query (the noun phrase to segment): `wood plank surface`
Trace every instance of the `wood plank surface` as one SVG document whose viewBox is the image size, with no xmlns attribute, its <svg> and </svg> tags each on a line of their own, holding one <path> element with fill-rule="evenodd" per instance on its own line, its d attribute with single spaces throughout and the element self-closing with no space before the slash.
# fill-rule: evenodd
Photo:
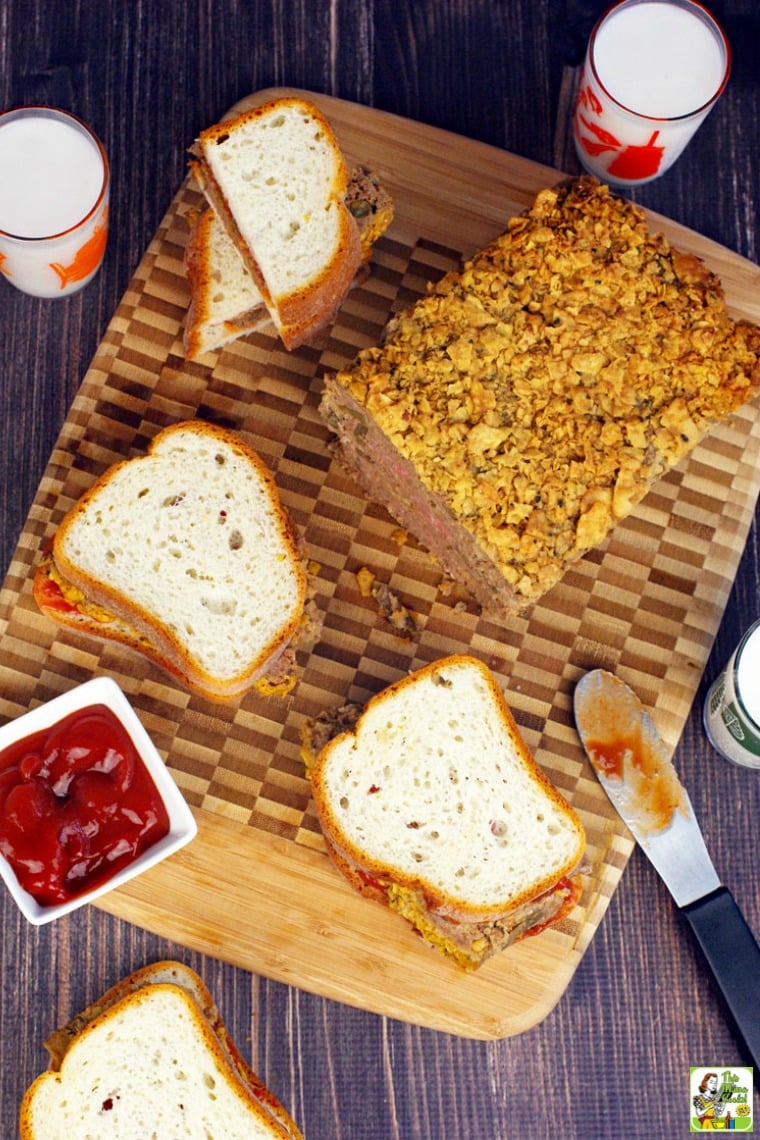
<svg viewBox="0 0 760 1140">
<path fill-rule="evenodd" d="M 753 405 L 714 430 L 689 460 L 657 485 L 635 514 L 524 617 L 501 629 L 443 589 L 439 569 L 414 541 L 400 549 L 393 539 L 395 524 L 378 505 L 361 498 L 332 453 L 317 411 L 322 373 L 348 362 L 359 348 L 378 340 L 388 316 L 495 234 L 561 173 L 474 141 L 355 104 L 309 94 L 333 122 L 348 159 L 371 164 L 397 202 L 393 226 L 376 248 L 372 274 L 345 302 L 335 326 L 318 346 L 289 356 L 267 329 L 191 365 L 182 360 L 181 333 L 188 297 L 181 261 L 190 218 L 201 198 L 189 180 L 182 185 L 116 311 L 74 401 L 25 526 L 2 593 L 2 716 L 12 716 L 97 672 L 109 672 L 121 683 L 197 814 L 199 839 L 173 859 L 101 901 L 104 909 L 187 946 L 265 975 L 362 1008 L 461 1035 L 490 1038 L 520 1033 L 543 1019 L 562 995 L 601 920 L 632 848 L 583 757 L 569 714 L 573 682 L 585 669 L 602 663 L 633 683 L 673 748 L 681 734 L 725 606 L 752 518 L 760 480 L 760 429 Z M 305 717 L 348 699 L 364 699 L 405 672 L 447 652 L 473 651 L 494 670 L 535 757 L 579 810 L 588 833 L 590 866 L 580 906 L 560 927 L 517 945 L 468 977 L 425 948 L 398 917 L 352 893 L 326 860 L 299 758 L 298 730 Z M 287 702 L 249 696 L 224 709 L 190 696 L 145 662 L 52 627 L 33 607 L 30 572 L 64 512 L 103 469 L 121 457 L 142 453 L 150 437 L 167 423 L 196 416 L 228 424 L 245 434 L 274 470 L 284 500 L 317 562 L 316 599 L 324 620 L 321 638 L 299 657 L 300 684 Z M 733 313 L 760 319 L 758 266 L 684 228 L 652 214 L 651 224 L 720 273 Z M 355 574 L 365 564 L 422 618 L 419 637 L 401 642 L 357 588 Z M 275 94 L 266 90 L 236 105 L 238 110 Z"/>
</svg>

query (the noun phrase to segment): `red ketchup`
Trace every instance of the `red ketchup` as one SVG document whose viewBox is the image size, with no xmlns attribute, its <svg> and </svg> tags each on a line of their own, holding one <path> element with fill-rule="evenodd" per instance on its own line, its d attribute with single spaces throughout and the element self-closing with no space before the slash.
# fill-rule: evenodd
<svg viewBox="0 0 760 1140">
<path fill-rule="evenodd" d="M 169 831 L 168 813 L 148 771 L 120 720 L 104 705 L 94 705 L 71 714 L 50 727 L 26 737 L 0 751 L 0 851 L 12 866 L 21 886 L 42 905 L 57 905 L 75 898 L 105 882 Z"/>
</svg>

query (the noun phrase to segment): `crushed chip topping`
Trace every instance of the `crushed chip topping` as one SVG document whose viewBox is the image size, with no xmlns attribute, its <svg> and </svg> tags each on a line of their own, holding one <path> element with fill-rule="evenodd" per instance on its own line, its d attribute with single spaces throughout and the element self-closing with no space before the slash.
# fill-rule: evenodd
<svg viewBox="0 0 760 1140">
<path fill-rule="evenodd" d="M 412 462 L 423 482 L 473 534 L 526 605 L 555 583 L 571 561 L 601 542 L 615 523 L 631 511 L 655 479 L 683 458 L 713 424 L 744 403 L 760 380 L 760 329 L 729 318 L 719 281 L 695 256 L 675 251 L 662 235 L 650 233 L 642 210 L 586 177 L 540 192 L 530 210 L 509 222 L 506 232 L 389 324 L 384 346 L 365 350 L 338 379 L 366 409 L 402 455 Z"/>
</svg>

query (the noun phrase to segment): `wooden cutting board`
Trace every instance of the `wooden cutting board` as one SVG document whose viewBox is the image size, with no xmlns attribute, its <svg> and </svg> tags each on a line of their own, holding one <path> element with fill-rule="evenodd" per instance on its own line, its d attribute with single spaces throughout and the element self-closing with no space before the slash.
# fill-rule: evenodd
<svg viewBox="0 0 760 1140">
<path fill-rule="evenodd" d="M 182 261 L 190 216 L 202 201 L 190 182 L 181 187 L 122 300 L 75 399 L 26 522 L 0 597 L 0 717 L 11 718 L 100 672 L 110 674 L 122 685 L 198 817 L 199 838 L 172 859 L 99 902 L 104 909 L 169 938 L 253 971 L 370 1010 L 469 1037 L 494 1038 L 520 1033 L 539 1022 L 561 997 L 606 910 L 633 847 L 584 759 L 571 717 L 572 685 L 589 666 L 614 669 L 638 691 L 672 748 L 680 736 L 721 618 L 751 522 L 760 483 L 760 428 L 754 405 L 717 427 L 685 463 L 657 484 L 639 509 L 526 615 L 500 627 L 448 587 L 429 555 L 413 541 L 399 545 L 396 526 L 379 505 L 366 501 L 335 459 L 317 410 L 323 373 L 349 362 L 360 347 L 377 341 L 389 316 L 504 228 L 558 172 L 469 140 L 357 105 L 308 93 L 332 121 L 348 159 L 371 164 L 395 198 L 396 220 L 376 248 L 371 276 L 345 301 L 338 320 L 319 346 L 287 354 L 269 330 L 260 331 L 195 364 L 184 362 L 181 337 L 188 296 Z M 473 652 L 494 670 L 535 758 L 579 811 L 587 830 L 589 867 L 581 903 L 562 925 L 513 947 L 466 976 L 421 943 L 403 920 L 352 892 L 326 858 L 299 756 L 299 731 L 305 718 L 349 700 L 362 701 L 407 671 L 451 652 Z M 318 641 L 299 655 L 299 685 L 287 700 L 248 695 L 232 706 L 217 706 L 190 695 L 140 658 L 56 628 L 37 612 L 31 593 L 32 568 L 65 512 L 103 469 L 122 457 L 142 454 L 155 433 L 169 423 L 195 417 L 227 424 L 240 431 L 272 467 L 286 507 L 304 534 L 315 566 L 315 594 L 323 625 Z M 651 219 L 674 243 L 699 255 L 721 276 L 732 312 L 760 322 L 760 269 L 735 254 L 659 217 Z M 420 633 L 402 640 L 357 585 L 356 572 L 366 566 L 419 616 Z M 278 89 L 247 98 L 234 111 L 284 92 Z"/>
</svg>

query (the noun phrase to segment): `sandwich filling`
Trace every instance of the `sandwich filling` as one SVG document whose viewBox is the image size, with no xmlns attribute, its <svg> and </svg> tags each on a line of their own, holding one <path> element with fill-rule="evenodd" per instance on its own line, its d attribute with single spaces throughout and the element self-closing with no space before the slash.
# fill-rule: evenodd
<svg viewBox="0 0 760 1140">
<path fill-rule="evenodd" d="M 328 843 L 328 851 L 334 863 L 359 892 L 386 905 L 408 921 L 423 940 L 466 971 L 477 969 L 488 959 L 524 937 L 536 935 L 562 921 L 579 902 L 581 895 L 580 868 L 578 874 L 564 876 L 552 887 L 540 895 L 517 906 L 506 915 L 485 921 L 460 921 L 439 913 L 431 907 L 422 888 L 404 885 L 368 872 Z"/>
</svg>

